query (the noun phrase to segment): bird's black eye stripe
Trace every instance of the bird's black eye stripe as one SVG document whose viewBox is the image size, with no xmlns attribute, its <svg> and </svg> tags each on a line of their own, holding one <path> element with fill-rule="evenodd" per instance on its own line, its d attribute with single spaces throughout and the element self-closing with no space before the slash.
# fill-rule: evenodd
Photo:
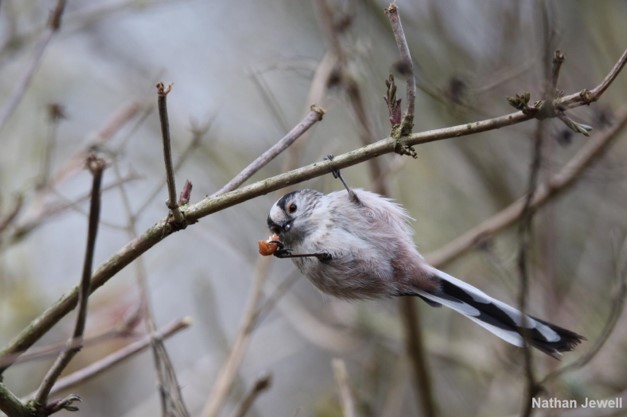
<svg viewBox="0 0 627 417">
<path fill-rule="evenodd" d="M 280 198 L 276 204 L 278 204 L 276 205 L 282 209 L 282 210 L 287 212 L 289 204 L 288 203 L 294 196 L 299 191 L 294 191 L 287 194 Z"/>
</svg>

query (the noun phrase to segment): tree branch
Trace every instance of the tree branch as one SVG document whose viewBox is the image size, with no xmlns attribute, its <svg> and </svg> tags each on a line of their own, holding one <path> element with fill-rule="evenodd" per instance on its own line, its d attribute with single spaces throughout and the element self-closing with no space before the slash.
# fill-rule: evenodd
<svg viewBox="0 0 627 417">
<path fill-rule="evenodd" d="M 213 197 L 208 197 L 188 207 L 185 213 L 188 221 L 195 221 L 208 215 L 278 189 L 329 173 L 334 168 L 345 168 L 386 153 L 394 153 L 396 146 L 396 139 L 389 137 L 377 142 L 334 157 L 333 161 L 322 161 L 262 180 L 242 188 Z M 94 273 L 90 287 L 92 292 L 99 288 L 135 259 L 165 238 L 176 231 L 165 218 L 146 229 L 143 234 L 129 242 L 100 266 Z M 77 287 L 75 287 L 32 322 L 5 347 L 0 352 L 0 356 L 22 353 L 34 343 L 63 317 L 77 305 Z M 498 117 L 451 127 L 413 134 L 401 139 L 404 144 L 413 145 L 474 134 L 523 122 L 532 118 L 520 111 Z M 536 199 L 543 200 L 552 194 L 552 187 L 563 188 L 577 177 L 568 170 L 538 191 Z M 555 100 L 558 103 L 569 108 L 589 103 L 585 100 L 587 89 Z M 627 49 L 620 60 L 599 86 L 609 84 L 615 78 L 627 59 Z M 589 162 L 581 161 L 585 156 L 573 160 L 569 169 L 585 169 Z M 627 118 L 623 111 L 619 123 L 609 130 L 614 135 L 622 128 Z M 498 222 L 509 224 L 514 221 L 508 218 L 512 213 L 501 213 Z M 589 139 L 589 144 L 595 144 L 604 139 L 608 142 L 607 133 L 599 136 L 599 140 Z M 521 207 L 514 205 L 506 210 L 513 210 L 515 219 Z M 440 258 L 431 261 L 436 265 L 448 259 Z M 0 366 L 0 374 L 9 366 Z M 600 148 L 605 149 L 605 145 L 600 144 Z M 469 239 L 466 233 L 463 238 Z M 459 246 L 457 239 L 454 245 Z"/>
<path fill-rule="evenodd" d="M 266 373 L 257 378 L 253 386 L 244 398 L 236 411 L 233 415 L 233 417 L 244 417 L 248 412 L 256 399 L 260 394 L 269 389 L 272 383 L 272 374 Z"/>
<path fill-rule="evenodd" d="M 172 89 L 172 83 L 165 87 L 162 81 L 156 84 L 158 100 L 158 110 L 162 135 L 163 151 L 165 165 L 167 189 L 168 189 L 168 199 L 166 204 L 169 209 L 174 221 L 176 225 L 185 226 L 185 219 L 179 208 L 177 197 L 174 175 L 174 170 L 172 162 L 170 133 L 167 106 L 167 95 Z"/>
<path fill-rule="evenodd" d="M 392 3 L 384 10 L 390 22 L 397 46 L 398 47 L 401 60 L 400 65 L 402 72 L 406 79 L 406 84 L 407 108 L 400 127 L 400 136 L 405 136 L 412 132 L 413 126 L 416 91 L 416 81 L 414 71 L 413 62 L 402 24 L 400 15 L 398 12 L 398 6 L 394 3 Z"/>
<path fill-rule="evenodd" d="M 47 26 L 48 31 L 42 38 L 35 52 L 29 67 L 22 73 L 22 77 L 17 83 L 15 88 L 0 112 L 0 131 L 3 128 L 8 120 L 13 114 L 27 90 L 37 69 L 40 65 L 42 59 L 46 50 L 55 34 L 57 33 L 61 25 L 61 19 L 65 9 L 66 0 L 58 0 L 55 7 L 52 11 Z"/>
<path fill-rule="evenodd" d="M 309 111 L 301 121 L 281 139 L 258 157 L 218 191 L 211 196 L 221 195 L 238 187 L 249 178 L 266 165 L 291 145 L 296 140 L 312 126 L 316 123 L 322 120 L 324 114 L 324 110 L 316 105 L 312 105 Z"/>
<path fill-rule="evenodd" d="M 37 407 L 43 409 L 47 407 L 48 396 L 54 384 L 71 360 L 82 348 L 82 343 L 76 344 L 76 341 L 82 341 L 86 321 L 88 300 L 90 293 L 90 286 L 94 253 L 100 216 L 100 195 L 103 172 L 107 164 L 102 158 L 91 154 L 87 161 L 87 165 L 93 176 L 87 242 L 82 274 L 78 290 L 78 309 L 76 322 L 72 336 L 68 341 L 67 348 L 63 350 L 45 376 L 39 388 L 34 400 Z"/>
<path fill-rule="evenodd" d="M 145 350 L 151 345 L 151 335 L 146 335 L 141 339 L 129 344 L 118 350 L 89 365 L 66 376 L 57 380 L 50 392 L 50 395 L 54 395 L 77 385 L 100 374 L 106 370 L 131 357 Z M 159 329 L 154 335 L 159 338 L 165 339 L 187 328 L 191 325 L 191 320 L 188 316 L 183 318 L 176 320 Z M 36 393 L 30 393 L 25 399 L 33 398 Z"/>
<path fill-rule="evenodd" d="M 617 114 L 615 124 L 605 131 L 601 132 L 587 140 L 578 153 L 553 176 L 539 186 L 531 203 L 531 207 L 536 210 L 554 199 L 570 188 L 580 177 L 582 173 L 601 157 L 611 144 L 619 137 L 619 133 L 627 126 L 627 107 Z M 451 262 L 491 237 L 499 231 L 514 224 L 521 216 L 524 203 L 524 196 L 491 217 L 455 239 L 436 251 L 429 253 L 426 257 L 429 263 L 436 267 L 440 267 Z"/>
<path fill-rule="evenodd" d="M 268 275 L 269 264 L 265 258 L 260 258 L 251 294 L 249 296 L 243 319 L 238 329 L 238 333 L 229 354 L 214 383 L 209 398 L 200 415 L 204 417 L 214 417 L 218 416 L 226 400 L 236 374 L 252 335 L 252 332 L 259 317 L 257 312 L 263 296 L 263 287 Z"/>
</svg>

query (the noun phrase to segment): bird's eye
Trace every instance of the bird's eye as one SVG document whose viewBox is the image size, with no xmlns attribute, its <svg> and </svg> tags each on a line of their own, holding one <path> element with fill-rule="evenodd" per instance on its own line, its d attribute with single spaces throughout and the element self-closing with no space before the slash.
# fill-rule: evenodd
<svg viewBox="0 0 627 417">
<path fill-rule="evenodd" d="M 290 203 L 288 206 L 288 213 L 294 213 L 297 209 L 297 205 L 294 203 Z"/>
</svg>

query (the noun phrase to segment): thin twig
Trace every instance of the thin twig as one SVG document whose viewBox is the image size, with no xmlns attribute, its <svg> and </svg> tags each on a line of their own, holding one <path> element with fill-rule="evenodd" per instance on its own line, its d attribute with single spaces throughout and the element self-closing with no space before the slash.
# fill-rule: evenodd
<svg viewBox="0 0 627 417">
<path fill-rule="evenodd" d="M 248 345 L 259 316 L 257 313 L 263 296 L 263 287 L 268 276 L 269 262 L 263 257 L 259 262 L 254 282 L 252 291 L 248 299 L 247 304 L 242 321 L 239 327 L 237 335 L 227 358 L 220 371 L 212 388 L 209 398 L 202 411 L 201 416 L 206 417 L 214 417 L 218 416 L 226 400 Z"/>
<path fill-rule="evenodd" d="M 184 225 L 185 221 L 184 217 L 179 208 L 177 197 L 172 160 L 169 121 L 167 109 L 167 95 L 172 89 L 172 83 L 166 87 L 162 82 L 156 84 L 158 100 L 158 110 L 162 135 L 163 150 L 166 175 L 166 180 L 168 192 L 168 199 L 166 204 L 172 214 L 174 221 L 177 225 Z"/>
<path fill-rule="evenodd" d="M 418 309 L 412 297 L 405 297 L 398 301 L 406 335 L 406 351 L 413 369 L 414 384 L 418 406 L 421 410 L 423 416 L 428 417 L 435 417 L 437 414 L 437 407 L 432 386 L 432 379 L 430 375 L 427 358 L 427 353 L 424 344 L 423 332 L 420 318 L 418 314 Z"/>
<path fill-rule="evenodd" d="M 194 221 L 213 213 L 281 188 L 329 173 L 334 169 L 339 169 L 358 164 L 363 161 L 383 154 L 395 152 L 396 139 L 389 137 L 377 142 L 334 157 L 333 161 L 321 161 L 269 178 L 218 196 L 204 199 L 188 207 L 186 214 L 188 221 Z M 137 238 L 128 243 L 114 254 L 95 271 L 90 288 L 94 291 L 104 284 L 135 259 L 175 231 L 166 219 L 162 219 L 147 229 Z M 622 111 L 617 118 L 618 123 L 596 139 L 590 138 L 584 148 L 591 152 L 592 156 L 580 153 L 556 176 L 547 185 L 539 188 L 534 204 L 538 201 L 543 202 L 575 181 L 580 173 L 603 151 L 627 121 L 627 112 Z M 21 332 L 0 351 L 0 356 L 22 352 L 34 343 L 64 316 L 76 306 L 78 288 L 74 288 L 44 312 Z M 519 111 L 504 116 L 452 127 L 412 134 L 402 141 L 408 145 L 412 145 L 468 135 L 519 123 L 531 117 Z M 518 217 L 521 205 L 516 203 L 498 215 L 489 226 L 513 223 Z M 587 104 L 579 92 L 556 100 L 571 107 Z M 473 236 L 470 243 L 464 243 L 461 253 L 476 243 L 476 236 Z M 459 250 L 459 241 L 455 240 L 455 251 Z M 436 264 L 443 261 L 441 257 L 432 262 Z M 452 258 L 447 247 L 446 258 Z M 596 145 L 598 149 L 594 151 L 588 147 Z M 616 76 L 611 72 L 605 79 Z M 627 51 L 621 59 L 627 60 Z M 463 238 L 468 240 L 468 234 L 463 234 Z M 0 374 L 7 368 L 0 367 Z"/>
<path fill-rule="evenodd" d="M 394 3 L 392 3 L 384 10 L 390 22 L 400 56 L 403 75 L 405 76 L 406 80 L 407 109 L 404 115 L 400 130 L 400 135 L 405 136 L 411 133 L 414 123 L 416 88 L 416 83 L 413 62 L 407 40 L 403 28 L 400 15 L 398 11 L 398 6 Z"/>
<path fill-rule="evenodd" d="M 102 178 L 106 163 L 103 159 L 95 155 L 91 155 L 87 161 L 87 165 L 93 177 L 87 240 L 83 269 L 78 292 L 78 308 L 75 326 L 72 336 L 68 343 L 68 348 L 62 351 L 43 379 L 34 400 L 39 407 L 46 407 L 50 391 L 62 372 L 80 349 L 81 345 L 75 346 L 75 340 L 82 340 L 86 320 L 88 300 L 90 293 L 90 288 L 93 260 L 100 216 L 100 197 Z"/>
<path fill-rule="evenodd" d="M 525 196 L 521 213 L 518 234 L 519 245 L 517 261 L 520 283 L 518 302 L 519 309 L 523 317 L 522 334 L 524 341 L 523 352 L 526 386 L 522 416 L 527 417 L 532 413 L 532 399 L 537 395 L 538 390 L 533 369 L 533 359 L 528 339 L 527 324 L 525 318 L 529 288 L 529 262 L 528 257 L 531 244 L 533 219 L 535 212 L 532 203 L 537 191 L 542 158 L 543 130 L 543 121 L 539 121 L 536 129 L 532 154 L 532 161 L 528 179 L 527 192 Z"/>
<path fill-rule="evenodd" d="M 252 406 L 254 402 L 260 394 L 269 389 L 272 383 L 272 375 L 269 373 L 265 373 L 257 378 L 252 388 L 246 395 L 233 415 L 233 417 L 244 417 L 248 412 Z"/>
<path fill-rule="evenodd" d="M 429 370 L 426 351 L 424 344 L 423 332 L 418 308 L 412 298 L 402 298 L 398 303 L 406 338 L 406 351 L 413 369 L 414 385 L 416 392 L 416 400 L 424 416 L 433 417 L 438 413 L 432 387 L 432 381 Z M 388 88 L 386 99 L 390 112 L 390 120 L 392 124 L 392 136 L 399 137 L 409 135 L 412 131 L 414 124 L 414 111 L 416 92 L 416 81 L 413 62 L 406 37 L 403 28 L 400 15 L 396 4 L 392 3 L 385 9 L 385 13 L 389 20 L 399 52 L 402 74 L 406 79 L 407 109 L 399 125 L 395 126 L 400 116 L 400 109 L 401 101 L 395 97 L 396 86 L 392 74 L 386 84 Z M 415 152 L 408 145 L 404 149 L 398 148 L 399 153 L 415 156 Z"/>
<path fill-rule="evenodd" d="M 15 221 L 23 206 L 24 197 L 21 193 L 16 196 L 14 202 L 13 207 L 8 213 L 0 218 L 0 235 Z"/>
<path fill-rule="evenodd" d="M 581 368 L 588 364 L 597 354 L 601 349 L 612 333 L 621 316 L 624 309 L 625 299 L 627 295 L 627 276 L 621 276 L 619 272 L 617 275 L 615 294 L 611 303 L 611 310 L 604 327 L 599 336 L 590 350 L 573 362 L 546 375 L 542 380 L 538 382 L 538 386 L 542 386 L 564 374 Z"/>
<path fill-rule="evenodd" d="M 125 338 L 131 336 L 130 330 L 126 329 L 114 329 L 92 337 L 67 340 L 63 343 L 56 343 L 35 348 L 31 348 L 28 352 L 21 355 L 8 355 L 3 357 L 0 362 L 0 366 L 12 365 L 56 356 L 65 349 L 70 348 L 86 347 L 104 342 L 105 341 L 121 337 Z"/>
<path fill-rule="evenodd" d="M 286 149 L 296 140 L 300 137 L 312 126 L 316 123 L 322 120 L 324 114 L 324 110 L 316 105 L 312 105 L 310 109 L 301 122 L 300 122 L 282 138 L 258 157 L 218 191 L 211 196 L 220 195 L 237 188 L 244 182 Z"/>
<path fill-rule="evenodd" d="M 117 132 L 137 114 L 141 108 L 137 102 L 131 102 L 126 104 L 116 111 L 103 125 L 99 130 L 94 133 L 89 135 L 89 139 L 80 147 L 78 151 L 68 158 L 67 162 L 53 174 L 45 189 L 41 191 L 45 198 L 45 193 L 61 183 L 71 175 L 83 169 L 85 160 L 93 148 L 97 149 L 110 140 L 116 132 Z"/>
<path fill-rule="evenodd" d="M 56 147 L 57 137 L 57 131 L 61 120 L 66 117 L 63 107 L 59 104 L 53 103 L 48 105 L 48 133 L 45 141 L 44 152 L 42 159 L 42 167 L 39 180 L 37 186 L 39 188 L 45 188 L 49 180 L 51 172 L 52 155 Z"/>
<path fill-rule="evenodd" d="M 608 74 L 600 84 L 591 90 L 589 91 L 589 95 L 586 95 L 586 99 L 590 100 L 589 102 L 597 101 L 607 89 L 615 79 L 622 70 L 627 62 L 627 48 L 613 67 Z M 568 104 L 568 101 L 562 104 Z"/>
<path fill-rule="evenodd" d="M 335 358 L 332 363 L 336 382 L 338 386 L 340 395 L 340 401 L 343 417 L 356 417 L 355 403 L 353 397 L 351 389 L 346 366 L 343 360 Z"/>
<path fill-rule="evenodd" d="M 62 213 L 67 210 L 76 208 L 81 203 L 90 199 L 90 192 L 71 201 L 57 202 L 52 203 L 44 202 L 42 206 L 35 215 L 15 227 L 7 238 L 8 244 L 14 244 L 22 240 L 46 221 Z M 113 182 L 101 188 L 102 193 L 118 187 L 122 184 L 139 179 L 141 177 L 134 175 L 129 176 Z"/>
<path fill-rule="evenodd" d="M 558 81 L 561 68 L 563 63 L 565 59 L 565 55 L 559 50 L 555 50 L 553 58 L 553 63 L 551 73 L 551 82 L 550 89 L 547 93 L 551 95 L 552 97 L 556 97 L 558 92 Z"/>
<path fill-rule="evenodd" d="M 36 49 L 30 65 L 23 73 L 22 77 L 17 83 L 13 92 L 0 112 L 0 130 L 2 130 L 8 120 L 12 115 L 24 96 L 29 86 L 36 71 L 39 67 L 45 52 L 53 38 L 60 28 L 61 24 L 61 19 L 65 9 L 66 0 L 58 0 L 55 7 L 51 13 L 47 26 L 47 31 L 41 40 Z"/>
<path fill-rule="evenodd" d="M 605 150 L 619 137 L 619 133 L 627 126 L 627 108 L 617 113 L 615 124 L 608 129 L 588 139 L 576 155 L 555 174 L 538 187 L 532 202 L 532 208 L 536 210 L 559 196 L 571 187 L 580 178 L 582 173 L 604 154 Z M 426 256 L 429 263 L 436 267 L 440 267 L 451 262 L 488 239 L 499 231 L 513 225 L 520 217 L 524 203 L 523 197 L 442 247 Z"/>
<path fill-rule="evenodd" d="M 189 414 L 183 400 L 180 389 L 174 369 L 162 339 L 157 332 L 157 328 L 151 306 L 145 266 L 143 258 L 139 258 L 135 264 L 136 268 L 136 277 L 139 289 L 140 301 L 136 314 L 143 318 L 148 335 L 155 365 L 157 376 L 159 396 L 160 397 L 163 416 L 180 416 L 187 417 Z M 137 238 L 137 231 L 136 218 L 133 216 L 129 194 L 125 186 L 121 184 L 120 189 L 123 204 L 128 220 L 126 231 L 131 239 Z M 116 175 L 121 176 L 117 162 L 114 166 Z"/>
<path fill-rule="evenodd" d="M 148 334 L 141 339 L 129 344 L 93 363 L 58 380 L 50 391 L 50 396 L 80 384 L 98 375 L 126 359 L 131 357 L 143 351 L 150 346 L 151 340 Z M 156 336 L 162 339 L 168 338 L 191 325 L 191 320 L 188 316 L 183 318 L 176 320 L 164 326 L 156 332 Z M 31 393 L 25 399 L 34 397 L 35 393 Z"/>
<path fill-rule="evenodd" d="M 330 52 L 333 57 L 334 64 L 330 76 L 327 80 L 327 89 L 331 84 L 340 86 L 346 93 L 357 121 L 356 127 L 362 145 L 370 145 L 375 137 L 371 124 L 371 119 L 368 115 L 367 109 L 359 83 L 349 65 L 349 55 L 343 46 L 341 35 L 345 33 L 351 20 L 347 18 L 337 17 L 338 12 L 332 8 L 327 0 L 317 0 L 315 4 L 320 13 L 319 26 L 325 33 L 330 45 Z M 375 184 L 375 179 L 381 178 L 383 170 L 380 160 L 374 158 L 367 161 L 371 182 Z M 383 184 L 379 183 L 374 191 L 384 195 L 388 193 Z M 337 21 L 347 21 L 342 25 L 337 25 Z"/>
<path fill-rule="evenodd" d="M 209 128 L 211 122 L 204 127 L 196 128 L 192 128 L 192 139 L 186 148 L 181 152 L 179 157 L 174 165 L 174 173 L 176 174 L 187 160 L 198 147 L 209 129 Z M 163 178 L 163 182 L 155 186 L 153 190 L 134 213 L 132 217 L 136 217 L 140 214 L 143 213 L 146 208 L 151 203 L 153 199 L 159 195 L 165 182 Z"/>
</svg>

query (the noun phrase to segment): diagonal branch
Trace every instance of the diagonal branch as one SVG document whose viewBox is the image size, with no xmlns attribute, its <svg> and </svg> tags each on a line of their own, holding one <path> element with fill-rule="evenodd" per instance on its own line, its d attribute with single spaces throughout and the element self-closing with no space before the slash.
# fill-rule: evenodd
<svg viewBox="0 0 627 417">
<path fill-rule="evenodd" d="M 615 124 L 609 129 L 590 138 L 574 157 L 558 172 L 538 187 L 531 202 L 531 208 L 536 210 L 554 199 L 569 189 L 594 162 L 600 158 L 627 125 L 627 107 L 617 114 Z M 458 237 L 441 248 L 431 253 L 426 256 L 430 264 L 440 267 L 451 262 L 503 229 L 512 225 L 519 220 L 523 210 L 524 201 L 523 197 L 470 230 Z"/>
<path fill-rule="evenodd" d="M 322 120 L 324 114 L 324 110 L 316 105 L 312 105 L 309 111 L 301 121 L 281 139 L 258 157 L 218 191 L 211 196 L 221 195 L 238 187 L 249 178 L 266 165 L 291 145 L 296 140 L 300 137 L 311 127 L 316 123 Z"/>
<path fill-rule="evenodd" d="M 60 353 L 56 360 L 45 376 L 35 397 L 35 404 L 39 407 L 46 408 L 50 391 L 62 372 L 81 348 L 81 344 L 76 345 L 75 340 L 82 340 L 86 320 L 88 300 L 90 293 L 90 287 L 94 254 L 100 216 L 100 195 L 103 172 L 106 166 L 106 161 L 93 154 L 87 159 L 87 165 L 93 176 L 87 242 L 82 274 L 78 290 L 78 311 L 74 330 L 66 349 Z"/>
<path fill-rule="evenodd" d="M 59 31 L 63 14 L 65 9 L 66 0 L 58 0 L 56 6 L 52 11 L 47 26 L 47 31 L 38 45 L 29 67 L 24 71 L 22 77 L 17 84 L 11 95 L 6 101 L 4 106 L 0 111 L 0 130 L 3 128 L 8 120 L 12 115 L 24 96 L 31 82 L 34 75 L 40 64 L 45 52 L 54 36 Z"/>
<path fill-rule="evenodd" d="M 58 380 L 50 391 L 50 395 L 66 390 L 82 383 L 87 380 L 96 376 L 127 359 L 145 350 L 151 343 L 151 335 L 147 335 L 139 340 L 133 342 L 87 366 L 68 375 Z M 167 324 L 156 332 L 155 336 L 162 339 L 165 339 L 187 328 L 191 325 L 191 320 L 188 316 Z M 35 397 L 36 392 L 26 397 L 27 398 Z"/>
<path fill-rule="evenodd" d="M 188 223 L 251 199 L 288 186 L 329 173 L 334 169 L 345 168 L 386 153 L 395 152 L 397 142 L 395 138 L 388 137 L 377 142 L 334 157 L 332 162 L 327 160 L 315 163 L 272 177 L 215 197 L 208 197 L 190 206 L 186 211 Z M 132 240 L 114 254 L 95 271 L 90 286 L 92 293 L 134 260 L 171 234 L 176 231 L 166 219 L 162 219 L 146 230 L 137 238 Z M 0 352 L 0 357 L 25 351 L 72 309 L 77 305 L 78 289 L 75 287 L 32 322 L 5 347 Z M 521 111 L 493 118 L 461 125 L 412 134 L 400 140 L 406 145 L 412 145 L 465 136 L 523 122 L 532 118 Z M 578 175 L 572 175 L 571 170 L 583 170 L 591 163 L 585 158 L 596 159 L 596 155 L 591 157 L 579 153 L 563 172 L 538 190 L 536 199 L 541 201 L 554 194 L 553 188 L 565 189 L 567 184 L 575 181 Z M 618 118 L 619 122 L 604 134 L 589 140 L 588 146 L 596 144 L 601 148 L 599 152 L 605 149 L 627 120 L 627 112 L 623 111 Z M 589 103 L 584 99 L 586 90 L 555 100 L 560 104 L 569 108 L 580 106 Z M 515 204 L 499 215 L 498 222 L 503 222 L 507 225 L 512 224 L 519 212 L 520 206 Z M 627 49 L 615 67 L 619 69 L 608 74 L 600 85 L 615 79 L 627 58 Z M 447 252 L 438 252 L 439 258 L 429 260 L 436 264 L 449 260 L 460 254 L 451 254 Z M 0 369 L 1 374 L 10 365 L 2 365 Z M 456 250 L 460 249 L 459 241 L 455 241 Z M 489 223 L 488 232 L 494 225 Z M 468 240 L 468 233 L 462 236 Z M 468 250 L 462 246 L 461 252 Z M 602 145 L 598 142 L 609 142 Z M 474 241 L 472 236 L 470 246 Z"/>
</svg>

